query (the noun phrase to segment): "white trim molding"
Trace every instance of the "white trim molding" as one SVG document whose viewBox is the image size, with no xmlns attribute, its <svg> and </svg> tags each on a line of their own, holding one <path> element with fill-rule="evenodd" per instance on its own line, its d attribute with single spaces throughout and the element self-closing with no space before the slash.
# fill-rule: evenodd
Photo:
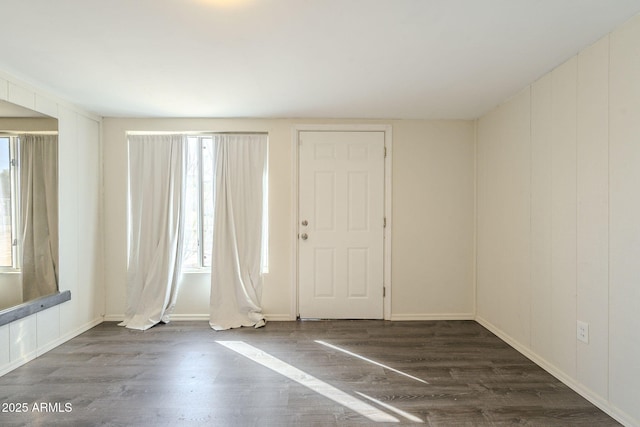
<svg viewBox="0 0 640 427">
<path fill-rule="evenodd" d="M 4 366 L 0 367 L 0 377 L 35 359 L 72 339 L 81 334 L 89 330 L 103 322 L 103 317 L 99 317 L 87 323 L 76 329 L 53 340 L 43 345 L 13 361 Z"/>
<path fill-rule="evenodd" d="M 474 313 L 440 313 L 432 314 L 414 313 L 409 314 L 393 314 L 389 320 L 396 321 L 433 321 L 440 320 L 438 321 L 447 320 L 474 320 L 475 318 Z"/>
<path fill-rule="evenodd" d="M 171 322 L 190 321 L 204 321 L 208 322 L 210 317 L 208 313 L 183 314 L 179 314 L 173 313 L 170 317 Z M 267 321 L 289 321 L 293 320 L 289 314 L 275 314 L 263 313 Z M 105 316 L 104 321 L 107 322 L 120 322 L 124 320 L 124 314 L 120 314 L 116 315 L 109 315 Z"/>
</svg>

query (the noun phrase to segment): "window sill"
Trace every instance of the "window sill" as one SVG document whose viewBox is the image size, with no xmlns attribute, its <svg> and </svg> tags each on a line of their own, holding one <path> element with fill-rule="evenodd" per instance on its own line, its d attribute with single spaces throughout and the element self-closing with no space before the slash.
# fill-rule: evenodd
<svg viewBox="0 0 640 427">
<path fill-rule="evenodd" d="M 194 275 L 207 274 L 207 275 L 211 274 L 211 269 L 207 267 L 208 268 L 185 268 L 182 270 L 182 274 L 187 275 Z"/>
</svg>

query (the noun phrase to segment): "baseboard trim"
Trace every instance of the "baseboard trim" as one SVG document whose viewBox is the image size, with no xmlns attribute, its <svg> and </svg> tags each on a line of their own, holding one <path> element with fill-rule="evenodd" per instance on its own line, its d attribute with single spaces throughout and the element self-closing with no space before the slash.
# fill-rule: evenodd
<svg viewBox="0 0 640 427">
<path fill-rule="evenodd" d="M 175 313 L 170 316 L 171 321 L 209 321 L 209 314 L 175 314 Z M 264 314 L 267 321 L 293 321 L 297 319 L 292 318 L 290 314 Z M 104 322 L 121 322 L 125 319 L 123 314 L 112 314 L 110 315 L 104 315 Z"/>
<path fill-rule="evenodd" d="M 297 319 L 289 314 L 265 314 L 265 317 L 267 321 L 279 322 L 282 321 L 294 321 Z"/>
<path fill-rule="evenodd" d="M 99 317 L 68 333 L 62 336 L 57 339 L 45 344 L 37 350 L 37 357 L 38 357 L 77 336 L 85 332 L 103 322 L 103 317 Z"/>
<path fill-rule="evenodd" d="M 0 377 L 37 358 L 38 354 L 38 350 L 37 349 L 23 356 L 16 360 L 11 362 L 7 365 L 0 369 Z"/>
<path fill-rule="evenodd" d="M 19 359 L 11 362 L 0 370 L 0 377 L 33 360 L 42 355 L 86 331 L 94 327 L 103 322 L 103 318 L 99 317 L 60 337 L 47 343 L 33 351 L 23 356 Z"/>
<path fill-rule="evenodd" d="M 210 316 L 207 312 L 207 314 L 171 314 L 171 321 L 209 321 Z M 266 321 L 290 321 L 296 319 L 291 319 L 291 316 L 287 314 L 264 314 Z"/>
<path fill-rule="evenodd" d="M 100 316 L 72 331 L 65 334 L 56 341 L 56 345 L 48 350 L 56 347 L 61 344 L 87 331 L 100 324 L 104 322 L 104 317 Z"/>
<path fill-rule="evenodd" d="M 177 314 L 173 313 L 175 314 L 171 314 L 170 319 L 172 321 L 209 321 L 209 314 Z"/>
<path fill-rule="evenodd" d="M 497 336 L 519 352 L 580 395 L 619 422 L 626 426 L 640 426 L 640 420 L 636 420 L 631 416 L 610 403 L 609 401 L 595 393 L 565 373 L 554 365 L 525 346 L 516 341 L 495 325 L 480 316 L 476 316 L 476 321 L 481 325 Z"/>
<path fill-rule="evenodd" d="M 209 321 L 209 314 L 177 314 L 175 313 L 170 315 L 170 321 Z M 104 320 L 106 322 L 122 322 L 125 318 L 125 314 L 111 314 L 109 315 L 105 315 Z"/>
<path fill-rule="evenodd" d="M 389 320 L 394 321 L 421 321 L 444 320 L 474 320 L 475 318 L 474 313 L 452 313 L 430 314 L 419 314 L 392 314 Z"/>
</svg>

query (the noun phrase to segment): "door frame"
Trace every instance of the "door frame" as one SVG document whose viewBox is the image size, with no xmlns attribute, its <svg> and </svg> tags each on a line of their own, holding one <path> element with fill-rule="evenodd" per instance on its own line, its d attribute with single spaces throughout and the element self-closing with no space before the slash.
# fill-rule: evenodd
<svg viewBox="0 0 640 427">
<path fill-rule="evenodd" d="M 391 299 L 392 295 L 391 266 L 392 207 L 392 126 L 383 124 L 327 124 L 305 125 L 300 124 L 292 127 L 292 211 L 292 230 L 291 234 L 292 250 L 292 270 L 291 305 L 292 321 L 299 317 L 299 282 L 298 259 L 299 241 L 298 236 L 299 224 L 299 134 L 304 131 L 323 132 L 384 132 L 385 155 L 384 164 L 384 212 L 386 223 L 384 230 L 383 257 L 383 285 L 385 293 L 383 299 L 383 319 L 387 320 L 391 319 Z"/>
</svg>

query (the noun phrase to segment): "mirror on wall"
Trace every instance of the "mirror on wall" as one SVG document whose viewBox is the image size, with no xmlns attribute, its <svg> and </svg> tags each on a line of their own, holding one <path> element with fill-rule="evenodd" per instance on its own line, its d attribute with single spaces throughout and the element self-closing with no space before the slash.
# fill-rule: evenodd
<svg viewBox="0 0 640 427">
<path fill-rule="evenodd" d="M 29 313 L 35 312 L 29 306 L 30 302 L 36 301 L 39 309 L 48 307 L 47 298 L 58 294 L 58 273 L 59 269 L 58 242 L 58 119 L 0 100 L 0 319 L 14 320 L 19 317 L 12 310 Z"/>
</svg>

